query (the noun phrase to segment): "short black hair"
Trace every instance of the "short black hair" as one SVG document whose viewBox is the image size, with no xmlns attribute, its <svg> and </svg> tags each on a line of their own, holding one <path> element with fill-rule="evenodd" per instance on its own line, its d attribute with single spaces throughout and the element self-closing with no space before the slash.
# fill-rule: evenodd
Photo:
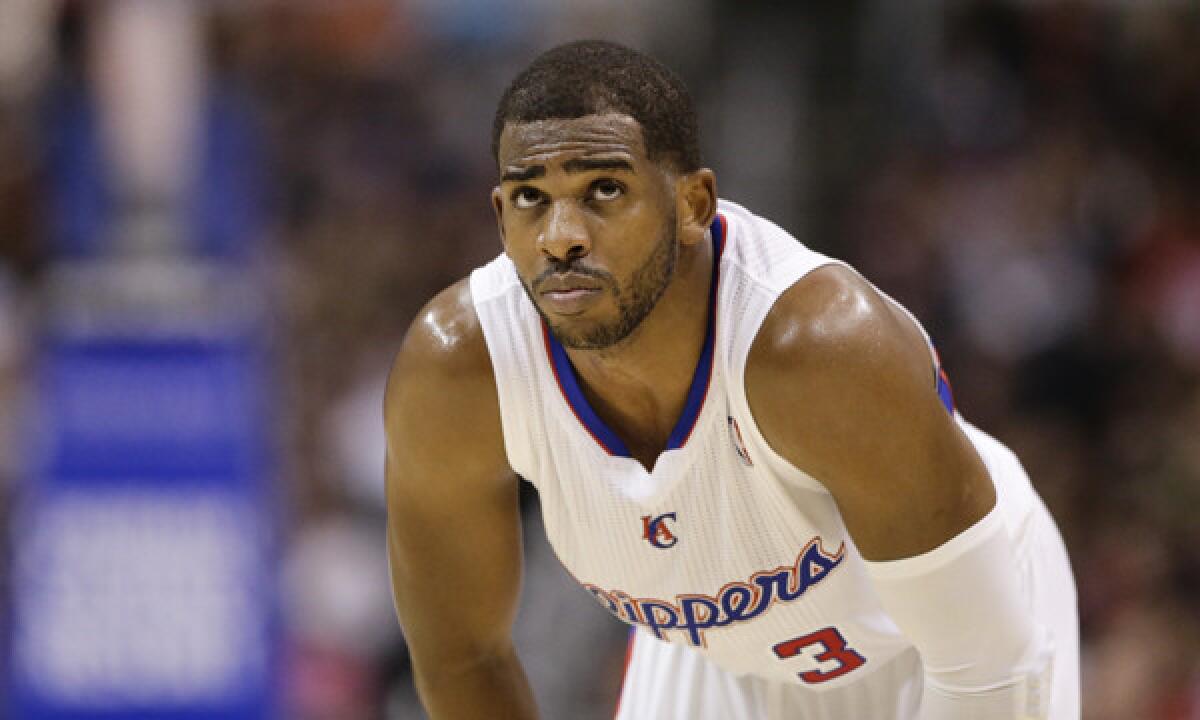
<svg viewBox="0 0 1200 720">
<path fill-rule="evenodd" d="M 679 76 L 654 58 L 615 43 L 596 40 L 584 40 L 558 46 L 543 53 L 515 78 L 500 99 L 494 120 L 491 152 L 498 161 L 499 139 L 507 122 L 522 123 L 548 119 L 570 119 L 608 112 L 617 112 L 630 116 L 640 124 L 648 157 L 653 161 L 666 161 L 683 173 L 701 168 L 697 121 L 691 97 Z"/>
</svg>

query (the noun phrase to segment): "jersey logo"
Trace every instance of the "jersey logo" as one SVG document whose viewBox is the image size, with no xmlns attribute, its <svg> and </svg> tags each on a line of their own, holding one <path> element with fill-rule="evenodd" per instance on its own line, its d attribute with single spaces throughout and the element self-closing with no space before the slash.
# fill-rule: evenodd
<svg viewBox="0 0 1200 720">
<path fill-rule="evenodd" d="M 737 421 L 731 416 L 727 416 L 727 423 L 730 439 L 742 463 L 747 467 L 752 467 L 753 463 L 748 452 L 741 434 Z"/>
<path fill-rule="evenodd" d="M 753 573 L 748 579 L 727 582 L 713 594 L 678 594 L 672 600 L 649 597 L 635 597 L 619 589 L 607 590 L 591 583 L 581 583 L 607 610 L 626 623 L 644 626 L 661 641 L 681 638 L 694 647 L 707 648 L 706 632 L 754 620 L 776 604 L 794 602 L 836 570 L 846 556 L 844 543 L 833 553 L 825 549 L 819 537 L 813 537 L 798 554 L 793 564 Z M 812 638 L 807 637 L 796 640 L 804 644 L 811 644 Z"/>
<path fill-rule="evenodd" d="M 656 516 L 642 516 L 643 526 L 643 538 L 656 548 L 667 549 L 677 544 L 678 540 L 667 525 L 666 520 L 676 521 L 676 512 L 671 512 Z"/>
</svg>

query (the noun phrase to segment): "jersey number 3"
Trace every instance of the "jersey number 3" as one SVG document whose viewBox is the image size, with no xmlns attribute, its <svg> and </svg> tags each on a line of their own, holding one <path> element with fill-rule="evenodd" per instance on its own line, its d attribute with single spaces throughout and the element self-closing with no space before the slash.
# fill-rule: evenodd
<svg viewBox="0 0 1200 720">
<path fill-rule="evenodd" d="M 822 683 L 842 676 L 863 665 L 867 661 L 858 652 L 847 646 L 845 640 L 839 631 L 832 626 L 776 644 L 772 650 L 781 660 L 803 655 L 808 656 L 822 665 L 821 669 L 817 669 L 799 673 L 799 677 L 805 682 L 811 684 Z"/>
</svg>

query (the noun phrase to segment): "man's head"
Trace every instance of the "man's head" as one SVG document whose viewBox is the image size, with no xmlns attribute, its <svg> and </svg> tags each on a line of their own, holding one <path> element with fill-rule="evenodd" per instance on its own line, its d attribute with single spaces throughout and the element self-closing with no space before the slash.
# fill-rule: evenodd
<svg viewBox="0 0 1200 720">
<path fill-rule="evenodd" d="M 551 119 L 569 119 L 595 114 L 615 113 L 630 116 L 641 126 L 647 151 L 651 161 L 670 163 L 678 172 L 693 172 L 701 167 L 697 121 L 691 97 L 681 79 L 667 67 L 651 57 L 614 43 L 591 40 L 561 45 L 543 53 L 516 77 L 501 97 L 493 123 L 492 150 L 498 161 L 500 139 L 506 124 Z"/>
<path fill-rule="evenodd" d="M 651 58 L 608 42 L 588 41 L 560 46 L 541 55 L 512 82 L 500 101 L 494 125 L 493 148 L 502 179 L 492 196 L 505 246 L 530 297 L 557 337 L 568 347 L 599 349 L 609 347 L 628 337 L 655 306 L 673 279 L 681 249 L 700 243 L 716 209 L 715 182 L 711 172 L 700 167 L 695 114 L 686 88 L 670 70 Z"/>
</svg>

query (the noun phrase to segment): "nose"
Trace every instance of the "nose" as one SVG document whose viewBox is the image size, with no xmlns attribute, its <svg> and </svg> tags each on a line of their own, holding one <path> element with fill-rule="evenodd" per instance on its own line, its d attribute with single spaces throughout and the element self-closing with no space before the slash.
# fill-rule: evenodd
<svg viewBox="0 0 1200 720">
<path fill-rule="evenodd" d="M 542 232 L 538 239 L 541 252 L 552 260 L 564 262 L 584 257 L 590 253 L 591 243 L 582 208 L 572 199 L 561 199 L 553 203 Z"/>
</svg>

